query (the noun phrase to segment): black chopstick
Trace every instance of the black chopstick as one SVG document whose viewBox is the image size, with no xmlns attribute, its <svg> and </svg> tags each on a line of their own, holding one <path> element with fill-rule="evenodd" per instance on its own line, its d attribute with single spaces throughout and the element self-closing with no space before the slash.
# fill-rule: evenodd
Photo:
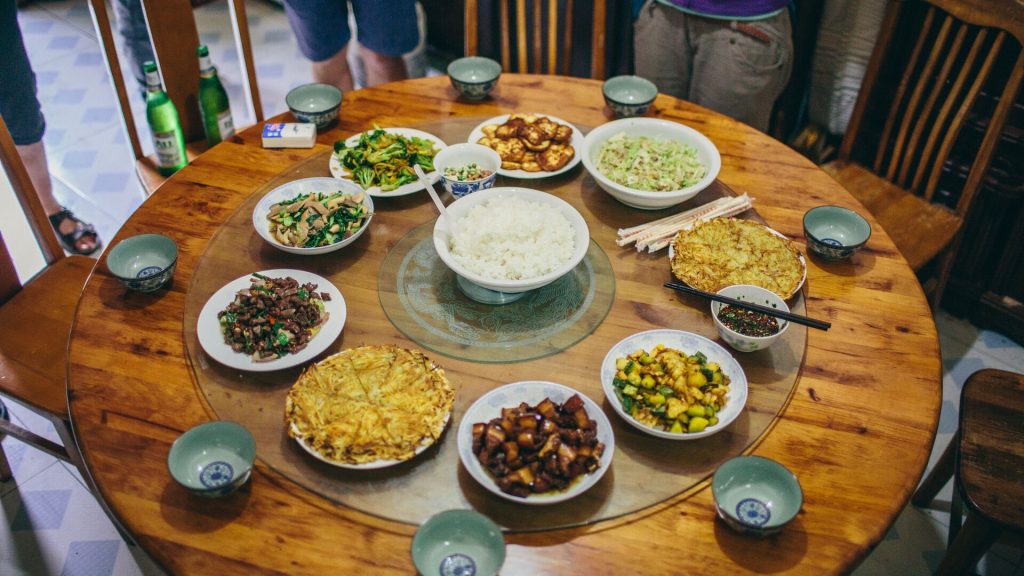
<svg viewBox="0 0 1024 576">
<path fill-rule="evenodd" d="M 718 294 L 696 289 L 683 284 L 672 282 L 667 282 L 663 286 L 679 291 L 699 296 L 711 300 L 759 312 L 795 323 L 822 330 L 829 330 L 831 323 L 760 305 L 754 304 Z"/>
</svg>

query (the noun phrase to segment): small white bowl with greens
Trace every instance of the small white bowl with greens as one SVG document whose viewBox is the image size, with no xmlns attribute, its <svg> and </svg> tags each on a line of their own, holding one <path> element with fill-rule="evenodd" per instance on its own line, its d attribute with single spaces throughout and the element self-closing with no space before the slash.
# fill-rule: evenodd
<svg viewBox="0 0 1024 576">
<path fill-rule="evenodd" d="M 721 156 L 714 144 L 705 136 L 693 128 L 672 121 L 648 118 L 626 118 L 607 123 L 592 130 L 584 139 L 581 152 L 583 164 L 601 188 L 621 202 L 631 207 L 648 210 L 658 210 L 679 204 L 693 197 L 713 182 L 721 168 Z"/>
</svg>

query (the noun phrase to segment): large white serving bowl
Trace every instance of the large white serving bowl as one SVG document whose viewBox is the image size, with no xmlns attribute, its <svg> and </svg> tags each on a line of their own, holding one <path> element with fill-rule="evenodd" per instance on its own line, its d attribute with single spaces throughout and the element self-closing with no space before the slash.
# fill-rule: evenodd
<svg viewBox="0 0 1024 576">
<path fill-rule="evenodd" d="M 433 239 L 436 251 L 443 262 L 456 274 L 473 283 L 489 290 L 506 293 L 520 293 L 540 288 L 558 279 L 573 269 L 582 260 L 589 248 L 589 229 L 581 214 L 567 202 L 553 195 L 533 189 L 514 187 L 497 187 L 476 192 L 458 199 L 447 207 L 448 214 L 457 222 L 466 215 L 471 208 L 499 197 L 517 197 L 529 202 L 546 204 L 560 211 L 574 229 L 574 251 L 571 257 L 558 268 L 546 274 L 532 278 L 516 280 L 505 280 L 489 278 L 475 273 L 467 269 L 456 260 L 449 248 L 451 233 L 447 219 L 443 216 L 436 221 L 433 232 Z"/>
<path fill-rule="evenodd" d="M 601 364 L 600 374 L 602 387 L 606 397 L 613 408 L 627 423 L 648 434 L 670 440 L 693 440 L 713 435 L 730 425 L 742 412 L 748 396 L 748 383 L 742 367 L 726 349 L 709 339 L 694 333 L 669 329 L 655 329 L 631 335 L 620 341 L 611 348 Z M 617 358 L 625 357 L 641 349 L 649 351 L 659 344 L 690 354 L 703 353 L 709 361 L 717 363 L 730 381 L 726 404 L 717 414 L 719 423 L 707 426 L 702 432 L 686 433 L 675 433 L 654 428 L 638 421 L 625 411 L 616 395 L 613 380 L 617 371 L 615 364 Z"/>
<path fill-rule="evenodd" d="M 706 136 L 694 129 L 679 123 L 666 120 L 647 118 L 625 118 L 607 123 L 595 128 L 584 138 L 581 152 L 583 165 L 602 189 L 621 202 L 635 208 L 650 210 L 662 209 L 682 203 L 698 194 L 715 180 L 721 168 L 721 157 L 716 147 Z M 677 140 L 696 149 L 698 158 L 707 168 L 704 178 L 691 186 L 671 191 L 648 191 L 630 188 L 614 182 L 597 169 L 597 158 L 600 148 L 608 139 L 622 132 L 631 137 L 645 137 Z"/>
<path fill-rule="evenodd" d="M 252 219 L 255 230 L 265 241 L 276 248 L 285 252 L 303 255 L 317 255 L 335 251 L 356 241 L 368 227 L 373 216 L 374 208 L 373 199 L 354 183 L 329 177 L 311 177 L 288 182 L 268 192 L 259 202 L 254 209 Z M 362 195 L 367 217 L 360 229 L 351 236 L 328 245 L 310 248 L 284 245 L 271 234 L 268 215 L 272 206 L 301 194 L 311 194 L 316 192 L 331 194 L 340 192 L 351 195 Z"/>
<path fill-rule="evenodd" d="M 502 498 L 526 505 L 546 505 L 565 501 L 581 494 L 597 484 L 610 467 L 615 449 L 615 438 L 610 422 L 598 404 L 584 394 L 567 386 L 551 382 L 531 380 L 511 383 L 492 390 L 482 396 L 467 409 L 460 424 L 457 437 L 459 455 L 463 465 L 474 479 L 490 492 Z M 561 404 L 577 393 L 583 401 L 588 418 L 597 422 L 597 439 L 605 445 L 598 468 L 573 482 L 564 490 L 520 497 L 502 492 L 491 475 L 479 461 L 473 451 L 472 427 L 474 423 L 486 422 L 501 416 L 501 409 L 515 407 L 524 401 L 534 407 L 548 397 L 557 404 Z"/>
</svg>

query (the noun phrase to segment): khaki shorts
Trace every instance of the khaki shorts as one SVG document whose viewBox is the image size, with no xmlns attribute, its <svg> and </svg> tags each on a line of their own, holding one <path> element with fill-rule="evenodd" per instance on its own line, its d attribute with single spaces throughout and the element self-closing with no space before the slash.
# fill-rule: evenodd
<svg viewBox="0 0 1024 576">
<path fill-rule="evenodd" d="M 767 130 L 773 105 L 790 78 L 793 51 L 789 13 L 784 10 L 775 16 L 762 20 L 740 22 L 699 17 L 650 0 L 644 6 L 634 26 L 635 64 L 636 74 L 653 81 L 661 92 L 690 101 L 730 116 L 763 131 Z"/>
</svg>

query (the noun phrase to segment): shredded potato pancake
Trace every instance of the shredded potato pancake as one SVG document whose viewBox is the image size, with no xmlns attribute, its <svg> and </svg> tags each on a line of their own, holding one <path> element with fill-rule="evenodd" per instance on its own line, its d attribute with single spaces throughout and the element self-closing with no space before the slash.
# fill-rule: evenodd
<svg viewBox="0 0 1024 576">
<path fill-rule="evenodd" d="M 388 345 L 360 347 L 339 352 L 307 368 L 290 390 L 286 401 L 285 418 L 289 436 L 299 439 L 326 459 L 347 464 L 363 464 L 381 460 L 406 460 L 412 458 L 419 447 L 433 444 L 443 431 L 453 406 L 454 390 L 441 369 L 420 352 Z"/>
<path fill-rule="evenodd" d="M 716 292 L 729 285 L 750 284 L 765 288 L 788 300 L 797 290 L 803 279 L 805 268 L 798 251 L 790 240 L 777 235 L 768 228 L 756 222 L 731 218 L 719 218 L 698 225 L 687 231 L 680 231 L 673 242 L 672 270 L 675 276 L 692 287 L 709 292 Z"/>
</svg>

